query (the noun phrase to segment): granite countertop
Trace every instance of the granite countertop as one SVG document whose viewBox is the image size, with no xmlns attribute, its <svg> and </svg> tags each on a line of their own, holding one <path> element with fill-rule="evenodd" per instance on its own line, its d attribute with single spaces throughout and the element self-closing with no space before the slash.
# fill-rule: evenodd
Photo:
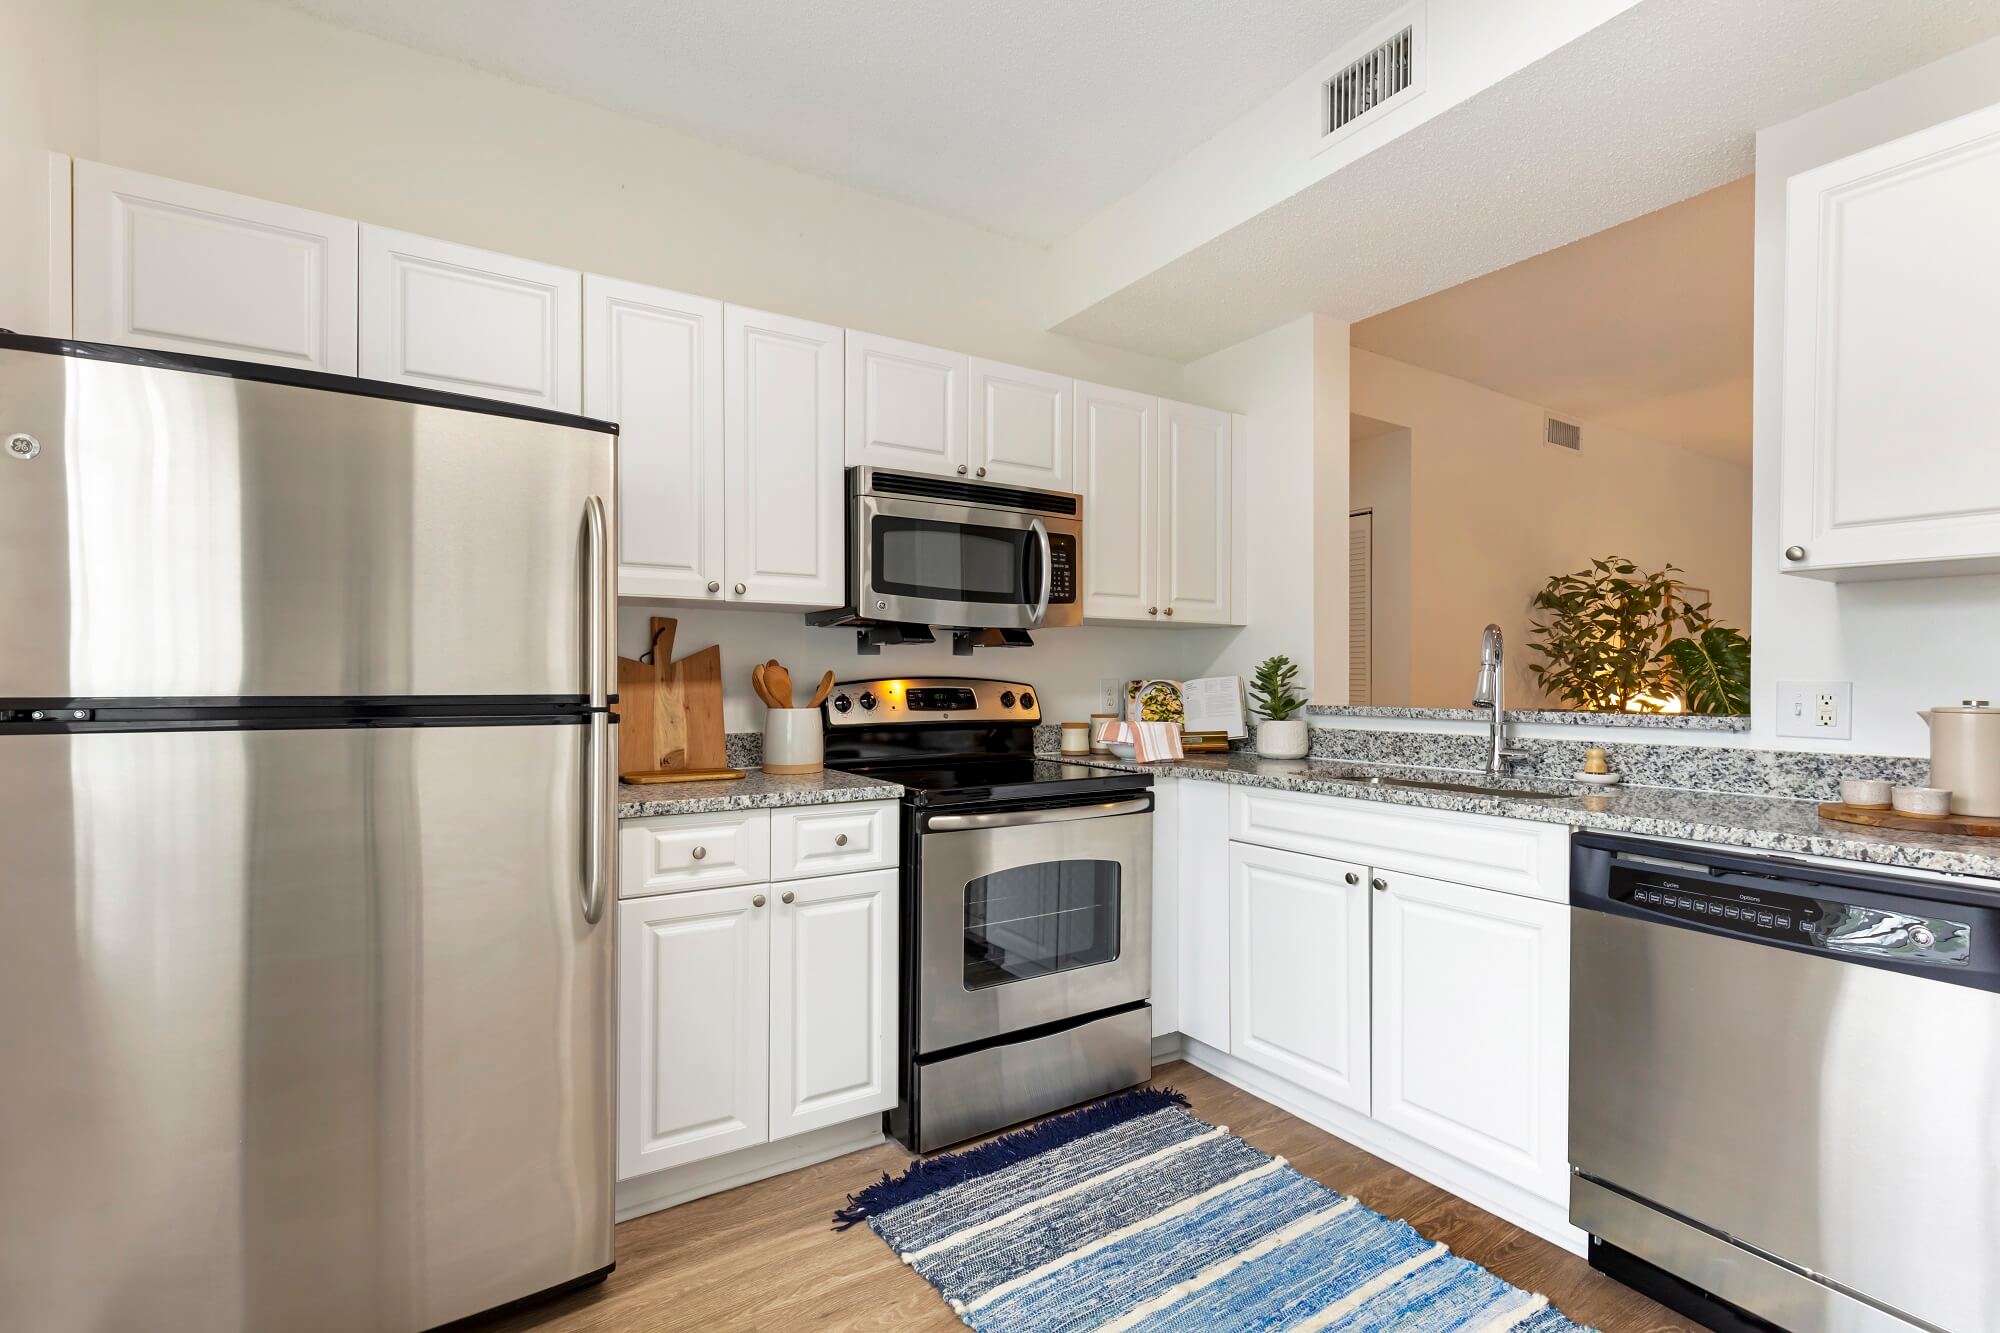
<svg viewBox="0 0 2000 1333">
<path fill-rule="evenodd" d="M 1308 759 L 1271 760 L 1244 753 L 1224 755 L 1195 755 L 1179 761 L 1139 765 L 1100 755 L 1069 758 L 1070 762 L 1431 809 L 1519 818 L 1608 832 L 1859 861 L 1881 866 L 2000 879 L 2000 839 L 1893 831 L 1821 820 L 1812 801 L 1628 785 L 1600 788 L 1572 781 L 1536 777 L 1492 782 L 1479 773 Z M 1503 796 L 1370 785 L 1337 777 L 1341 773 L 1377 774 L 1429 781 L 1509 786 L 1522 793 Z"/>
<path fill-rule="evenodd" d="M 1686 714 L 1647 714 L 1535 709 L 1507 709 L 1509 723 L 1541 725 L 1664 729 L 1729 733 L 1746 733 L 1751 729 L 1749 716 Z M 1435 708 L 1390 706 L 1310 704 L 1303 711 L 1310 716 L 1337 719 L 1385 719 L 1490 723 L 1491 712 L 1467 708 Z"/>
<path fill-rule="evenodd" d="M 618 817 L 622 819 L 669 815 L 699 814 L 763 808 L 804 806 L 900 798 L 902 786 L 830 770 L 804 775 L 770 774 L 759 768 L 750 768 L 743 779 L 642 785 L 620 784 Z"/>
</svg>

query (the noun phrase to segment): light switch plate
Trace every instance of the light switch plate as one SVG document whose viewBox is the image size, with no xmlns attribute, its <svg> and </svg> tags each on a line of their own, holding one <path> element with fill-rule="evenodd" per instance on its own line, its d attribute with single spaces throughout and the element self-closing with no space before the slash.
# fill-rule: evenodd
<svg viewBox="0 0 2000 1333">
<path fill-rule="evenodd" d="M 1780 682 L 1777 689 L 1778 736 L 1815 739 L 1852 739 L 1852 682 Z"/>
</svg>

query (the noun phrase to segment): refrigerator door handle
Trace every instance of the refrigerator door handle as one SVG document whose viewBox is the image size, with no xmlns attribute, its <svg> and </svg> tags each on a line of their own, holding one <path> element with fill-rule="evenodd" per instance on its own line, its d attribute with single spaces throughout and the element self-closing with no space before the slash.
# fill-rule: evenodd
<svg viewBox="0 0 2000 1333">
<path fill-rule="evenodd" d="M 616 761 L 609 714 L 610 658 L 608 650 L 611 584 L 606 509 L 603 498 L 592 494 L 585 501 L 588 600 L 586 665 L 590 708 L 587 772 L 585 889 L 582 910 L 587 923 L 594 926 L 601 920 L 609 891 L 615 831 L 613 805 Z"/>
<path fill-rule="evenodd" d="M 587 688 L 590 708 L 600 710 L 607 707 L 611 690 L 608 646 L 610 581 L 606 507 L 602 496 L 590 495 L 585 500 L 587 581 L 586 653 Z"/>
</svg>

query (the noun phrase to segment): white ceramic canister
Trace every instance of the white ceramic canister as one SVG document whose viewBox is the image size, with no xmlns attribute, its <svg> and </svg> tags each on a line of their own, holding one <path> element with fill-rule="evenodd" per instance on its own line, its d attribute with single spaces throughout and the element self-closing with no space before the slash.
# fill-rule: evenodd
<svg viewBox="0 0 2000 1333">
<path fill-rule="evenodd" d="M 1287 759 L 1305 757 L 1309 748 L 1308 721 L 1302 717 L 1282 720 L 1263 719 L 1256 724 L 1256 747 L 1259 757 Z"/>
<path fill-rule="evenodd" d="M 1924 710 L 1918 714 L 1929 724 L 1931 745 L 1930 786 L 1951 791 L 1951 814 L 2000 817 L 2000 708 L 1991 707 L 1985 700 L 1968 700 L 1959 705 Z"/>
<path fill-rule="evenodd" d="M 821 710 L 814 708 L 768 709 L 764 734 L 762 766 L 766 772 L 781 774 L 802 774 L 820 772 L 823 768 L 824 739 Z"/>
</svg>

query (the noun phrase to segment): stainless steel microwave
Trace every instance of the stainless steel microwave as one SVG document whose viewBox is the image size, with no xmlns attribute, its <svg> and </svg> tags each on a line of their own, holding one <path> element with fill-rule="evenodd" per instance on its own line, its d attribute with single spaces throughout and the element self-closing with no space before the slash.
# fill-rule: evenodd
<svg viewBox="0 0 2000 1333">
<path fill-rule="evenodd" d="M 1080 624 L 1082 498 L 1078 495 L 867 467 L 848 469 L 848 517 L 847 614 L 857 620 L 977 629 L 1027 630 Z"/>
</svg>

